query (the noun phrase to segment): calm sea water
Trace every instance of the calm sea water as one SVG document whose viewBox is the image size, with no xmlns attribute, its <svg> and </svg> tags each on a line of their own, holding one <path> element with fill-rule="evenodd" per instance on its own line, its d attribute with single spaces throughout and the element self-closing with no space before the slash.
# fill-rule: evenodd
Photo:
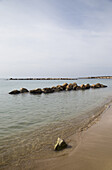
<svg viewBox="0 0 112 170">
<path fill-rule="evenodd" d="M 99 79 L 95 79 L 89 80 L 84 79 L 80 80 L 76 80 L 75 82 L 80 85 L 89 83 L 90 84 L 100 83 L 105 84 L 109 87 L 108 88 L 96 89 L 91 89 L 83 91 L 66 91 L 49 94 L 33 95 L 27 94 L 11 95 L 7 94 L 14 89 L 19 89 L 24 87 L 30 90 L 31 89 L 49 87 L 55 86 L 59 84 L 68 83 L 72 83 L 75 81 L 61 81 L 63 80 L 56 81 L 52 80 L 30 81 L 16 81 L 0 80 L 0 167 L 8 165 L 14 162 L 18 162 L 24 158 L 36 155 L 36 158 L 39 158 L 50 155 L 53 155 L 53 145 L 57 137 L 59 136 L 63 138 L 66 138 L 73 134 L 77 128 L 78 128 L 89 118 L 98 110 L 108 101 L 112 98 L 112 80 L 106 79 L 101 80 Z"/>
</svg>

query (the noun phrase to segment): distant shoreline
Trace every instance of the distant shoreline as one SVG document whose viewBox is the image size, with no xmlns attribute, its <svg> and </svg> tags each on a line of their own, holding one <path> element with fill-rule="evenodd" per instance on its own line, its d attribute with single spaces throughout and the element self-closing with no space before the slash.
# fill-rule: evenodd
<svg viewBox="0 0 112 170">
<path fill-rule="evenodd" d="M 112 79 L 112 76 L 99 76 L 93 77 L 94 76 L 90 77 L 85 77 L 71 78 L 10 78 L 6 80 L 72 80 L 85 79 Z"/>
</svg>

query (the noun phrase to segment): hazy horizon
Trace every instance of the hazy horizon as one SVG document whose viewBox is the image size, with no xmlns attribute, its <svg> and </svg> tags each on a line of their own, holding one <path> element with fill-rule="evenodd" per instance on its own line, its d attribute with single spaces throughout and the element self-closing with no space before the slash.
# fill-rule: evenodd
<svg viewBox="0 0 112 170">
<path fill-rule="evenodd" d="M 111 64 L 112 62 L 112 46 L 111 48 L 112 40 L 112 0 L 68 0 L 31 0 L 9 0 L 0 0 L 0 77 L 4 78 L 17 77 L 74 77 L 97 76 L 111 76 L 112 70 Z"/>
</svg>

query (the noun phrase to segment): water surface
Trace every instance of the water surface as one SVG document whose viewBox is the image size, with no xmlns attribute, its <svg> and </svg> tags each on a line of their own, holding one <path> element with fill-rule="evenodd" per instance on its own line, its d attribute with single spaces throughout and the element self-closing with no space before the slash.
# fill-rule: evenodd
<svg viewBox="0 0 112 170">
<path fill-rule="evenodd" d="M 76 80 L 75 82 L 80 85 L 89 83 L 92 84 L 98 83 L 107 84 L 108 88 L 95 89 L 72 91 L 64 91 L 50 94 L 32 95 L 29 94 L 9 95 L 8 92 L 14 89 L 19 89 L 23 87 L 29 89 L 42 88 L 46 87 L 50 87 L 65 83 L 65 80 L 42 80 L 38 81 L 34 80 L 25 80 L 21 81 L 11 80 L 12 81 L 4 80 L 0 80 L 0 165 L 7 165 L 13 163 L 14 161 L 18 162 L 24 158 L 36 154 L 36 158 L 41 158 L 55 154 L 53 151 L 53 145 L 57 137 L 59 136 L 63 138 L 66 138 L 73 134 L 77 128 L 78 128 L 89 118 L 97 111 L 107 102 L 112 98 L 112 79 L 93 79 L 89 80 L 83 79 L 80 80 Z M 68 80 L 67 83 L 73 83 L 74 81 Z"/>
</svg>

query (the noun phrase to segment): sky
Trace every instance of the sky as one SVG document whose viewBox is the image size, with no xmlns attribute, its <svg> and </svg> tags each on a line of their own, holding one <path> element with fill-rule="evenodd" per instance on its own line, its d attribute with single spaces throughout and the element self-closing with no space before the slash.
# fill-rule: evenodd
<svg viewBox="0 0 112 170">
<path fill-rule="evenodd" d="M 112 0 L 0 0 L 0 77 L 76 77 L 89 76 L 108 75 L 112 75 L 112 7 Z"/>
</svg>

